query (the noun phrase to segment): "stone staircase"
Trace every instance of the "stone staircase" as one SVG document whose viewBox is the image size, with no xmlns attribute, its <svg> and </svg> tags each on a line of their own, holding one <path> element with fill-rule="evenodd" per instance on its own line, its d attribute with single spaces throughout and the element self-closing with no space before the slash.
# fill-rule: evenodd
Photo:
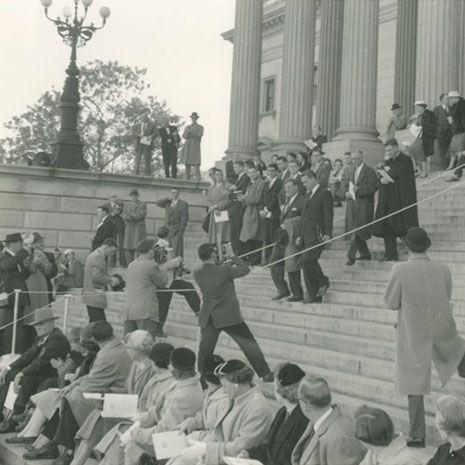
<svg viewBox="0 0 465 465">
<path fill-rule="evenodd" d="M 383 254 L 383 241 L 374 237 L 369 243 L 373 261 L 359 261 L 352 267 L 345 266 L 348 241 L 337 240 L 323 254 L 320 263 L 332 282 L 323 303 L 310 305 L 286 302 L 273 302 L 269 299 L 276 293 L 268 270 L 254 269 L 251 274 L 238 280 L 236 285 L 243 313 L 271 365 L 281 361 L 292 361 L 300 364 L 307 372 L 320 375 L 327 379 L 337 401 L 349 415 L 361 404 L 375 405 L 388 411 L 399 430 L 408 433 L 408 421 L 405 397 L 397 395 L 394 389 L 394 342 L 396 314 L 383 306 L 382 297 L 388 275 L 393 263 L 377 261 Z M 420 224 L 428 231 L 433 243 L 429 255 L 434 259 L 448 264 L 453 274 L 453 307 L 459 331 L 465 337 L 465 238 L 463 234 L 465 223 L 465 184 L 419 205 Z M 176 295 L 173 301 L 166 329 L 170 340 L 175 344 L 197 348 L 198 330 L 194 316 L 183 299 Z M 437 443 L 438 439 L 433 420 L 435 399 L 443 392 L 465 393 L 465 382 L 455 375 L 445 389 L 441 388 L 438 377 L 433 369 L 433 393 L 426 397 L 428 439 L 431 444 Z M 196 254 L 196 247 L 205 240 L 205 234 L 199 230 L 191 230 L 185 238 L 186 264 L 194 269 L 199 263 Z M 217 352 L 225 356 L 243 357 L 233 341 L 223 333 L 218 343 Z M 72 297 L 70 307 L 70 324 L 86 323 L 79 297 Z M 110 297 L 109 320 L 121 331 L 117 308 L 125 303 L 122 295 Z M 419 189 L 419 199 L 424 199 L 450 186 L 439 179 Z M 335 214 L 334 236 L 343 233 L 343 208 L 336 208 Z M 399 245 L 400 260 L 407 258 L 404 248 Z M 63 308 L 60 302 L 56 307 L 59 312 Z"/>
</svg>

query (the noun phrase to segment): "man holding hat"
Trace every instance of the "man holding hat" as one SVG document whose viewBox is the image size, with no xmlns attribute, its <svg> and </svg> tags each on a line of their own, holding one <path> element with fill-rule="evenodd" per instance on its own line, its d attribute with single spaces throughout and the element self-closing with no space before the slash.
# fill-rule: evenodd
<svg viewBox="0 0 465 465">
<path fill-rule="evenodd" d="M 126 264 L 128 264 L 134 260 L 137 247 L 137 244 L 141 241 L 146 239 L 146 229 L 145 220 L 147 213 L 147 207 L 145 203 L 139 200 L 139 191 L 135 188 L 129 192 L 130 201 L 125 204 L 122 216 L 126 223 L 124 235 L 124 247 L 126 255 Z"/>
<path fill-rule="evenodd" d="M 20 233 L 7 234 L 4 243 L 4 248 L 0 255 L 0 293 L 4 293 L 9 294 L 8 297 L 0 296 L 0 327 L 12 323 L 14 315 L 14 303 L 15 299 L 14 290 L 18 289 L 25 292 L 19 293 L 18 306 L 18 319 L 23 316 L 25 307 L 29 304 L 29 298 L 27 292 L 26 280 L 29 274 L 24 264 L 25 259 L 29 256 L 29 252 L 23 248 L 23 241 Z M 0 355 L 10 353 L 12 349 L 13 326 L 12 325 L 0 331 Z M 17 323 L 17 331 L 16 346 L 14 352 L 21 353 L 23 340 L 22 335 L 22 327 L 23 325 L 22 320 Z"/>
<path fill-rule="evenodd" d="M 387 125 L 386 134 L 386 141 L 388 141 L 395 138 L 395 132 L 406 128 L 408 117 L 403 113 L 402 106 L 398 103 L 394 103 L 391 107 L 391 111 L 392 115 L 389 120 Z"/>
<path fill-rule="evenodd" d="M 52 361 L 60 360 L 64 362 L 71 348 L 66 336 L 55 325 L 56 318 L 50 308 L 40 308 L 35 310 L 33 322 L 37 335 L 31 348 L 26 351 L 21 357 L 0 372 L 0 413 L 3 409 L 11 381 L 15 385 L 15 390 L 18 394 L 14 406 L 12 419 L 7 421 L 0 425 L 0 433 L 12 432 L 17 424 L 15 417 L 23 413 L 26 405 L 31 396 L 37 392 L 41 384 L 50 379 L 56 379 L 58 375 L 57 370 L 52 366 Z"/>
<path fill-rule="evenodd" d="M 187 180 L 191 180 L 191 171 L 194 170 L 194 180 L 200 181 L 201 150 L 200 145 L 204 132 L 204 128 L 196 122 L 200 116 L 194 111 L 190 116 L 192 123 L 186 127 L 183 134 L 183 138 L 186 140 L 183 146 L 181 156 L 181 162 L 185 164 L 186 168 L 185 176 Z"/>
<path fill-rule="evenodd" d="M 452 139 L 450 145 L 450 163 L 449 168 L 452 169 L 456 164 L 459 166 L 465 164 L 465 100 L 460 95 L 458 91 L 450 91 L 447 97 L 450 110 L 448 120 L 452 127 Z M 457 181 L 462 177 L 463 171 L 463 167 L 459 167 L 454 173 L 454 175 L 446 181 Z"/>
<path fill-rule="evenodd" d="M 443 388 L 457 369 L 460 377 L 465 377 L 465 342 L 458 334 L 450 303 L 452 295 L 452 282 L 450 270 L 446 265 L 432 261 L 425 252 L 432 244 L 425 231 L 418 227 L 412 227 L 407 231 L 405 242 L 409 250 L 410 258 L 407 262 L 397 264 L 392 269 L 384 297 L 384 302 L 389 309 L 399 311 L 396 327 L 397 350 L 396 363 L 396 388 L 399 393 L 408 395 L 409 414 L 411 430 L 407 445 L 411 447 L 425 447 L 425 430 L 424 395 L 431 392 L 431 361 L 435 364 Z"/>
</svg>

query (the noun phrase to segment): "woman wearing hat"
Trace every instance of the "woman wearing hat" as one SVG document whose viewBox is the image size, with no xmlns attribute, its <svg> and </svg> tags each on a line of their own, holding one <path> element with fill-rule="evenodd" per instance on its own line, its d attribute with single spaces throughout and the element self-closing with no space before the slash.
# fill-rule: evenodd
<svg viewBox="0 0 465 465">
<path fill-rule="evenodd" d="M 399 393 L 408 396 L 409 414 L 411 430 L 408 445 L 412 447 L 425 447 L 425 432 L 424 395 L 431 392 L 431 362 L 433 362 L 444 387 L 457 369 L 460 377 L 465 377 L 465 342 L 458 334 L 450 303 L 452 295 L 452 283 L 450 270 L 446 265 L 432 261 L 425 253 L 432 243 L 425 231 L 418 227 L 412 227 L 407 231 L 405 242 L 409 250 L 410 257 L 407 262 L 397 264 L 392 268 L 384 298 L 385 305 L 390 309 L 398 311 L 396 329 L 397 348 L 396 353 L 396 388 Z"/>
<path fill-rule="evenodd" d="M 391 112 L 392 116 L 390 117 L 388 122 L 386 131 L 385 140 L 388 141 L 394 138 L 396 131 L 402 130 L 406 128 L 407 124 L 407 116 L 403 112 L 402 107 L 399 103 L 394 103 L 391 107 Z"/>
<path fill-rule="evenodd" d="M 200 143 L 203 136 L 204 130 L 203 126 L 199 125 L 197 122 L 199 115 L 194 111 L 190 116 L 192 123 L 186 127 L 182 137 L 186 140 L 182 148 L 181 157 L 181 162 L 185 164 L 186 168 L 185 175 L 187 180 L 192 179 L 191 171 L 194 170 L 194 180 L 199 181 L 201 180 L 200 175 L 201 153 Z"/>
</svg>

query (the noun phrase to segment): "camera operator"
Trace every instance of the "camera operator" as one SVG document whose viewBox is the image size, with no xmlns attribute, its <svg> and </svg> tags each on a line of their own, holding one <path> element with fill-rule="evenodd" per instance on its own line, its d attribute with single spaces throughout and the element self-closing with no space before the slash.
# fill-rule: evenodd
<svg viewBox="0 0 465 465">
<path fill-rule="evenodd" d="M 173 293 L 175 292 L 184 297 L 189 306 L 196 316 L 200 313 L 200 298 L 193 285 L 188 281 L 181 278 L 186 274 L 190 274 L 190 270 L 184 266 L 181 256 L 175 257 L 173 249 L 170 246 L 168 240 L 169 231 L 167 227 L 163 226 L 157 230 L 158 240 L 155 245 L 154 261 L 160 265 L 160 270 L 165 271 L 168 276 L 168 284 L 165 288 L 161 288 L 162 292 L 157 292 L 159 307 L 159 321 L 156 333 L 157 337 L 166 337 L 163 331 L 163 328 L 167 318 Z"/>
</svg>

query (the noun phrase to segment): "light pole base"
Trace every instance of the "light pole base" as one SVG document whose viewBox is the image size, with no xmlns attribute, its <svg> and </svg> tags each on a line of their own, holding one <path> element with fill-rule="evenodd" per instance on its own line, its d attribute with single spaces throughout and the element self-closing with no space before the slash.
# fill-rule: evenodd
<svg viewBox="0 0 465 465">
<path fill-rule="evenodd" d="M 71 144 L 60 142 L 57 145 L 57 156 L 55 164 L 55 167 L 60 168 L 82 170 L 89 171 L 90 165 L 84 160 L 82 150 L 82 144 Z"/>
</svg>

